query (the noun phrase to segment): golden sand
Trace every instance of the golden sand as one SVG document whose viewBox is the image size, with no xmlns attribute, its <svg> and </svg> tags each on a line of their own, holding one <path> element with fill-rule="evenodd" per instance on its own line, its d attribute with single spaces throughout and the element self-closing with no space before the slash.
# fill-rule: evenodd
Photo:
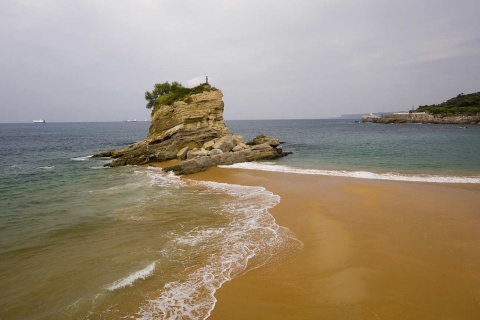
<svg viewBox="0 0 480 320">
<path fill-rule="evenodd" d="M 216 168 L 187 178 L 247 185 L 262 186 L 281 197 L 281 203 L 270 211 L 279 224 L 292 230 L 304 244 L 304 250 L 289 261 L 252 271 L 225 284 L 216 294 L 218 301 L 209 319 L 480 319 L 480 185 L 419 183 L 370 180 Z"/>
</svg>

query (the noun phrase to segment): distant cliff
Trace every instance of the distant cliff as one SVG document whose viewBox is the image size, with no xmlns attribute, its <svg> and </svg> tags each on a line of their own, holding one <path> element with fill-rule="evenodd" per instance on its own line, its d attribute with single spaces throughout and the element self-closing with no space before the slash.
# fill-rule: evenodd
<svg viewBox="0 0 480 320">
<path fill-rule="evenodd" d="M 480 124 L 480 116 L 437 116 L 429 114 L 422 112 L 413 112 L 411 113 L 397 113 L 377 115 L 370 114 L 362 116 L 362 122 L 385 123 L 387 124 L 392 123 L 409 123 L 452 124 L 459 124 L 464 125 L 468 124 L 472 125 L 476 124 Z"/>
<path fill-rule="evenodd" d="M 468 94 L 461 93 L 457 96 L 437 105 L 430 105 L 420 106 L 415 110 L 409 112 L 385 114 L 378 115 L 370 114 L 362 116 L 362 122 L 387 123 L 420 123 L 443 124 L 480 124 L 480 92 Z"/>
<path fill-rule="evenodd" d="M 146 139 L 122 149 L 98 153 L 95 157 L 110 157 L 114 160 L 107 166 L 138 165 L 177 159 L 182 161 L 174 166 L 163 169 L 178 174 L 188 174 L 204 170 L 216 165 L 258 160 L 265 159 L 274 159 L 288 154 L 278 147 L 280 143 L 277 139 L 261 136 L 248 143 L 243 143 L 243 138 L 232 134 L 225 125 L 223 117 L 224 105 L 221 91 L 207 85 L 206 90 L 200 93 L 191 95 L 184 100 L 174 102 L 170 105 L 161 105 L 154 108 L 151 115 L 151 123 L 148 135 Z"/>
</svg>

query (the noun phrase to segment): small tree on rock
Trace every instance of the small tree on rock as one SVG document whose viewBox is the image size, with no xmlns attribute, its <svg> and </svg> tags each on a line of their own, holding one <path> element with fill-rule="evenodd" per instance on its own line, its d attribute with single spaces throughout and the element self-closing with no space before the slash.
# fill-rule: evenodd
<svg viewBox="0 0 480 320">
<path fill-rule="evenodd" d="M 180 88 L 184 87 L 179 83 L 175 81 L 170 84 L 168 81 L 164 83 L 158 83 L 154 85 L 154 89 L 150 92 L 149 91 L 145 92 L 145 98 L 147 102 L 146 108 L 150 108 L 154 107 L 155 103 L 156 100 L 161 96 L 176 91 Z"/>
<path fill-rule="evenodd" d="M 150 92 L 149 91 L 145 92 L 145 98 L 147 101 L 146 108 L 154 108 L 153 113 L 156 107 L 164 105 L 172 105 L 174 102 L 183 100 L 189 97 L 189 96 L 207 91 L 216 90 L 215 88 L 210 86 L 206 84 L 202 84 L 192 88 L 183 87 L 179 82 L 174 81 L 170 84 L 169 82 L 162 83 L 158 83 L 154 85 L 154 89 Z"/>
</svg>

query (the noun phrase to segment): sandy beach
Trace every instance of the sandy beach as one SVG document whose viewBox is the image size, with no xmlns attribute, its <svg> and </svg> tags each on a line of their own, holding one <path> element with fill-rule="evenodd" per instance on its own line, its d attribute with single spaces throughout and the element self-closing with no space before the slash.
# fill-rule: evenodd
<svg viewBox="0 0 480 320">
<path fill-rule="evenodd" d="M 480 184 L 445 184 L 385 181 L 280 173 L 235 169 L 214 168 L 187 178 L 263 187 L 281 197 L 281 203 L 269 211 L 281 226 L 289 227 L 303 243 L 305 249 L 282 263 L 254 270 L 225 284 L 216 294 L 218 301 L 209 319 L 480 319 Z"/>
</svg>

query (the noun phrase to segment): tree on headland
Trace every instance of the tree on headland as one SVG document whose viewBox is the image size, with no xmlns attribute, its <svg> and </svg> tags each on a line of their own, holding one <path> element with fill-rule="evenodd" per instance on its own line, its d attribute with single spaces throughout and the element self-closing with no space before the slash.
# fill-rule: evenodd
<svg viewBox="0 0 480 320">
<path fill-rule="evenodd" d="M 460 93 L 457 96 L 437 105 L 426 105 L 418 107 L 417 111 L 426 112 L 433 115 L 440 116 L 472 116 L 480 114 L 480 91 L 475 93 L 469 94 Z"/>
<path fill-rule="evenodd" d="M 154 88 L 151 92 L 147 91 L 145 93 L 145 98 L 148 102 L 146 106 L 146 108 L 150 108 L 154 107 L 156 101 L 159 97 L 170 93 L 173 91 L 177 90 L 183 86 L 179 83 L 175 81 L 171 84 L 167 81 L 168 82 L 160 83 L 155 83 Z"/>
<path fill-rule="evenodd" d="M 154 108 L 158 106 L 165 105 L 170 105 L 177 101 L 183 100 L 187 99 L 191 95 L 200 93 L 204 91 L 215 90 L 215 88 L 210 86 L 208 83 L 204 83 L 192 88 L 183 87 L 179 82 L 174 81 L 170 84 L 168 81 L 163 83 L 156 83 L 152 91 L 151 92 L 147 91 L 145 93 L 145 98 L 147 101 L 146 108 Z"/>
</svg>

